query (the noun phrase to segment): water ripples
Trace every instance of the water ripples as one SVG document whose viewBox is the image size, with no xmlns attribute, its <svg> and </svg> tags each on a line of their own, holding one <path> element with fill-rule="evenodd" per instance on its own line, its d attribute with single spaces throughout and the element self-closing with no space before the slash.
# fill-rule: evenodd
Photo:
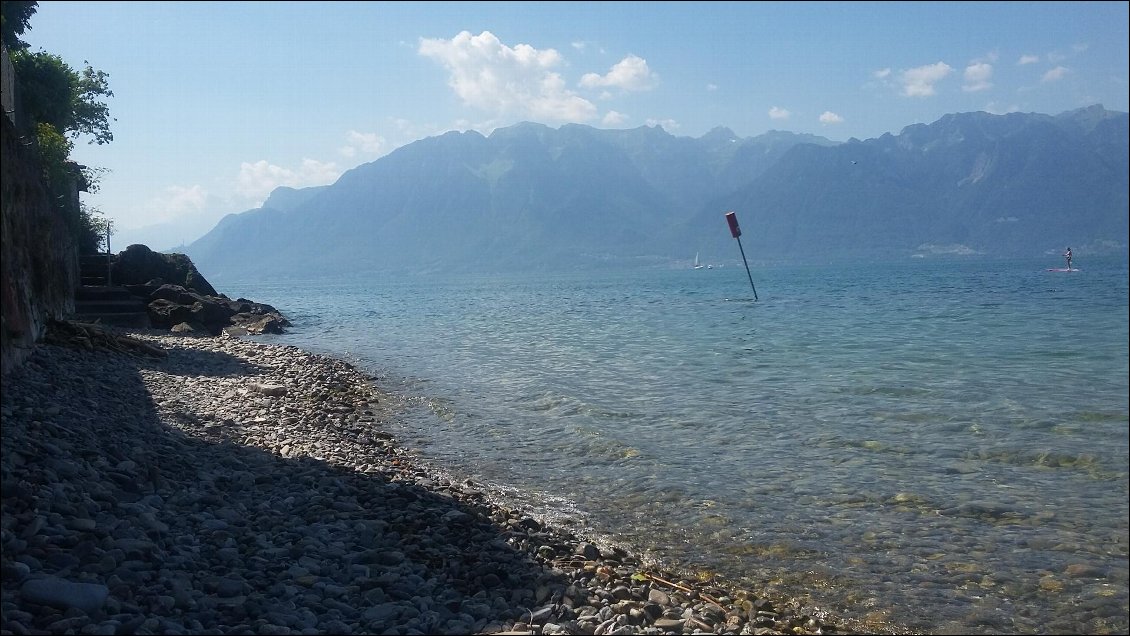
<svg viewBox="0 0 1130 636">
<path fill-rule="evenodd" d="M 500 487 L 528 508 L 617 538 L 658 559 L 756 582 L 870 625 L 898 617 L 914 630 L 971 633 L 1126 632 L 1128 595 L 1127 288 L 1126 262 L 1049 286 L 1038 263 L 916 263 L 884 267 L 765 270 L 762 302 L 737 302 L 745 271 L 684 271 L 350 283 L 287 291 L 287 297 L 264 298 L 264 287 L 248 288 L 245 294 L 307 319 L 280 340 L 320 351 L 348 352 L 415 401 L 406 408 L 402 439 L 411 439 L 428 462 Z"/>
</svg>

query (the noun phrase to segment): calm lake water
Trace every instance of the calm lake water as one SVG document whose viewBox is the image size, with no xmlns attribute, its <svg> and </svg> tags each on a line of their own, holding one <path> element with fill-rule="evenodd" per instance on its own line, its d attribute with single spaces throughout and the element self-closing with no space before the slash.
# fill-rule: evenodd
<svg viewBox="0 0 1130 636">
<path fill-rule="evenodd" d="M 910 261 L 892 264 L 755 268 L 756 303 L 743 267 L 457 277 L 361 278 L 348 281 L 211 281 L 224 293 L 274 305 L 296 324 L 288 334 L 262 338 L 348 359 L 381 378 L 380 384 L 398 395 L 405 413 L 397 438 L 435 468 L 494 486 L 511 502 L 569 527 L 606 536 L 665 563 L 749 583 L 750 588 L 802 599 L 842 620 L 934 633 L 1127 633 L 1128 622 L 1128 279 L 1126 259 L 1077 260 L 1078 273 L 1054 273 L 1050 261 Z"/>
</svg>

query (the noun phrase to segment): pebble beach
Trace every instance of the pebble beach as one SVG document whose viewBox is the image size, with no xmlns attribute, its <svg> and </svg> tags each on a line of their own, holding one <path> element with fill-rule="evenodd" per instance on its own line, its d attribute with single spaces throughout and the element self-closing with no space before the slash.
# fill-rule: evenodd
<svg viewBox="0 0 1130 636">
<path fill-rule="evenodd" d="M 108 348 L 88 337 L 49 338 L 2 384 L 2 586 L 0 634 L 144 634 L 787 634 L 900 633 L 893 626 L 850 627 L 813 608 L 710 580 L 655 569 L 619 547 L 605 546 L 501 505 L 483 485 L 427 472 L 386 430 L 397 409 L 373 378 L 341 360 L 237 336 L 204 337 L 105 327 Z"/>
</svg>

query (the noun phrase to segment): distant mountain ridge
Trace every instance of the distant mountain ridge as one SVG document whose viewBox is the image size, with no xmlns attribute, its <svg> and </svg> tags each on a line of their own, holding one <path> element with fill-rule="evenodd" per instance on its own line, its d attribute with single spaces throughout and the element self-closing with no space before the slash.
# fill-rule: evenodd
<svg viewBox="0 0 1130 636">
<path fill-rule="evenodd" d="M 1008 256 L 1037 255 L 1075 244 L 1077 252 L 1126 251 L 1128 209 L 1128 115 L 1094 106 L 1057 115 L 960 113 L 864 141 L 833 142 L 822 137 L 775 131 L 746 139 L 721 126 L 698 138 L 676 137 L 657 127 L 607 131 L 573 123 L 556 128 L 524 122 L 489 134 L 452 132 L 418 141 L 347 172 L 330 187 L 276 190 L 261 208 L 230 216 L 184 250 L 202 270 L 221 277 L 248 270 L 281 274 L 326 274 L 373 271 L 488 271 L 632 265 L 669 265 L 701 254 L 707 261 L 733 260 L 737 254 L 722 215 L 736 210 L 743 230 L 742 242 L 752 262 L 906 257 L 950 251 Z"/>
</svg>

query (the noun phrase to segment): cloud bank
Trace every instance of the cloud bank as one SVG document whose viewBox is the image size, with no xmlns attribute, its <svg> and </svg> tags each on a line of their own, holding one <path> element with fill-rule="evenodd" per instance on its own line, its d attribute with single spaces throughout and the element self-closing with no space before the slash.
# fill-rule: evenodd
<svg viewBox="0 0 1130 636">
<path fill-rule="evenodd" d="M 566 88 L 566 83 L 555 69 L 563 63 L 561 55 L 554 49 L 539 50 L 523 43 L 510 48 L 488 30 L 476 35 L 463 31 L 450 40 L 421 38 L 418 53 L 441 64 L 448 72 L 448 84 L 464 104 L 496 116 L 515 116 L 562 122 L 582 122 L 594 119 L 598 113 L 595 105 Z M 632 70 L 630 66 L 620 72 L 630 76 Z"/>
</svg>

